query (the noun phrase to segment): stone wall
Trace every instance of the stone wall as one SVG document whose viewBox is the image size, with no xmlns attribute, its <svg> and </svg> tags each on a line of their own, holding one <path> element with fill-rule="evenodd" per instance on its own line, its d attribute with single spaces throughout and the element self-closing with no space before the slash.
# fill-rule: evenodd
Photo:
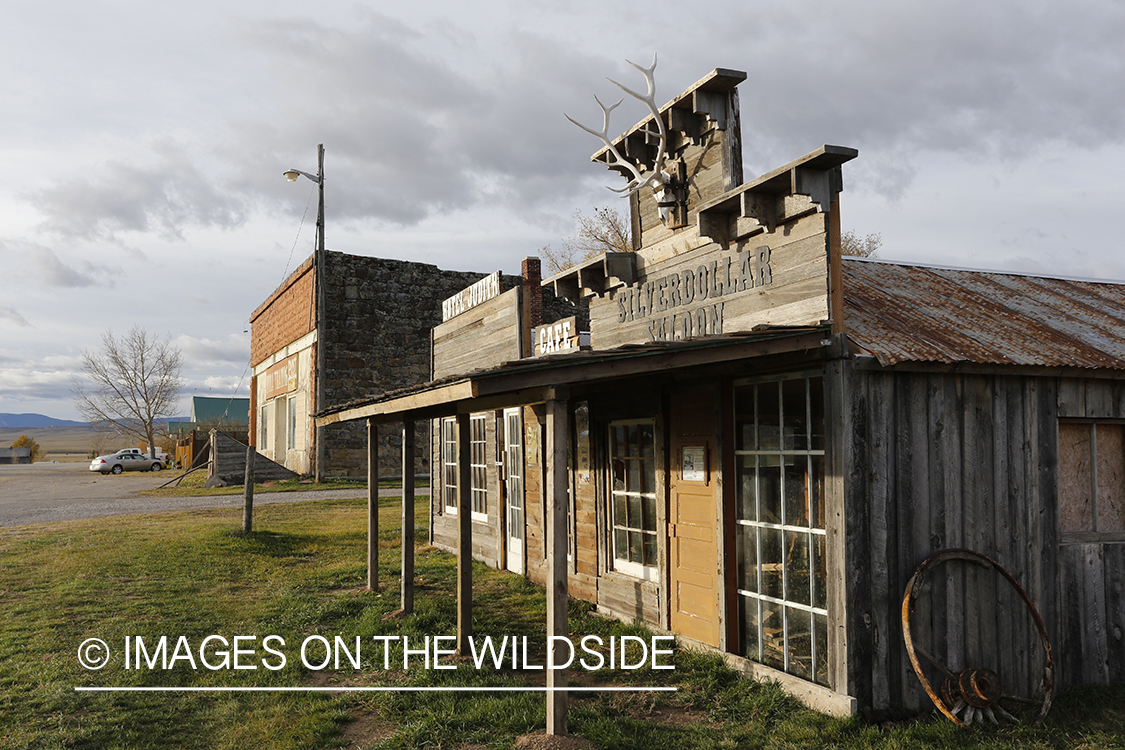
<svg viewBox="0 0 1125 750">
<path fill-rule="evenodd" d="M 329 252 L 326 267 L 325 398 L 327 407 L 427 382 L 431 375 L 430 330 L 441 321 L 441 301 L 484 277 L 485 273 L 442 270 L 433 265 Z M 325 428 L 326 476 L 366 476 L 366 424 L 356 421 Z M 380 474 L 401 474 L 400 427 L 388 426 L 379 430 Z M 416 435 L 416 472 L 429 473 L 426 433 L 423 425 Z M 509 286 L 519 277 L 504 277 Z"/>
<path fill-rule="evenodd" d="M 441 322 L 441 302 L 487 275 L 481 272 L 446 271 L 429 264 L 353 255 L 330 251 L 326 255 L 326 322 L 324 338 L 325 366 L 317 372 L 325 377 L 325 406 L 333 406 L 431 381 L 431 329 Z M 313 299 L 313 271 L 310 257 L 252 314 L 252 361 L 256 364 L 314 329 L 310 312 Z M 366 477 L 366 425 L 363 421 L 325 427 L 326 476 Z M 401 428 L 393 424 L 379 429 L 380 474 L 398 476 L 401 472 Z M 547 322 L 576 314 L 576 308 L 565 301 L 554 299 L 551 289 L 543 289 L 543 311 Z M 416 473 L 429 474 L 428 428 L 419 424 L 416 435 Z M 506 290 L 524 282 L 521 276 L 502 275 L 501 287 Z M 253 404 L 252 422 L 256 422 L 258 403 Z"/>
</svg>

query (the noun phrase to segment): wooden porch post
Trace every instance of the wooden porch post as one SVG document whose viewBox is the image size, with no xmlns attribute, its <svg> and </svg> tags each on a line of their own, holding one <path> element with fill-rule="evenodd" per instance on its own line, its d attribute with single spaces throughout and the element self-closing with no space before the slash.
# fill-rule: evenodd
<svg viewBox="0 0 1125 750">
<path fill-rule="evenodd" d="M 411 614 L 413 610 L 414 590 L 415 491 L 414 484 L 415 422 L 405 420 L 402 427 L 402 483 L 401 600 L 400 607 L 404 615 Z"/>
<path fill-rule="evenodd" d="M 457 419 L 458 516 L 457 521 L 457 574 L 458 578 L 457 591 L 457 638 L 458 650 L 462 655 L 470 653 L 469 640 L 472 635 L 472 546 L 471 509 L 470 415 L 466 413 L 458 413 Z"/>
<path fill-rule="evenodd" d="M 379 579 L 378 540 L 379 530 L 378 507 L 379 482 L 378 459 L 378 427 L 370 417 L 367 421 L 367 460 L 368 464 L 367 479 L 368 489 L 367 493 L 368 505 L 368 547 L 367 552 L 368 574 L 368 589 L 376 592 L 379 588 Z"/>
<path fill-rule="evenodd" d="M 567 454 L 568 434 L 567 400 L 560 400 L 556 398 L 547 402 L 547 445 L 546 449 L 547 471 L 547 551 L 548 573 L 547 612 L 547 636 L 566 636 L 568 632 L 567 610 L 568 590 L 567 542 L 568 478 Z M 567 674 L 565 670 L 547 669 L 546 734 L 551 735 L 567 735 Z M 555 649 L 555 662 L 567 658 L 560 647 L 550 646 L 548 650 Z"/>
</svg>

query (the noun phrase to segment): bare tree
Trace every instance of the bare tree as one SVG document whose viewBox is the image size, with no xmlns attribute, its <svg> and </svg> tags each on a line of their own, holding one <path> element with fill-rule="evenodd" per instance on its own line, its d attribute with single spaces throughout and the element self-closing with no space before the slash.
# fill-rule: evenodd
<svg viewBox="0 0 1125 750">
<path fill-rule="evenodd" d="M 579 226 L 576 236 L 563 241 L 561 249 L 555 249 L 548 245 L 539 250 L 546 264 L 549 275 L 565 270 L 585 260 L 597 257 L 606 252 L 633 252 L 631 231 L 626 221 L 616 209 L 611 207 L 594 208 L 592 216 L 584 214 L 578 209 L 574 214 Z"/>
<path fill-rule="evenodd" d="M 85 419 L 102 429 L 112 429 L 120 434 L 133 435 L 146 441 L 152 457 L 156 444 L 157 430 L 154 423 L 161 417 L 171 416 L 176 407 L 183 383 L 181 377 L 182 353 L 167 341 L 160 339 L 135 325 L 125 336 L 116 339 L 110 330 L 102 335 L 102 351 L 93 353 L 88 350 L 84 352 L 82 365 L 86 381 L 75 378 L 73 388 L 77 408 Z"/>
<path fill-rule="evenodd" d="M 877 257 L 877 252 L 882 243 L 881 233 L 872 233 L 862 238 L 858 236 L 854 230 L 850 230 L 841 235 L 841 254 L 845 256 L 851 256 L 867 258 Z"/>
</svg>

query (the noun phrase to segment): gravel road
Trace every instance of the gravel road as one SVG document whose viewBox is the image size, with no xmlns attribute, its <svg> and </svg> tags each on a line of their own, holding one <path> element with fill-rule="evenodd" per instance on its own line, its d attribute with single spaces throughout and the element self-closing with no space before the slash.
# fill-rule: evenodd
<svg viewBox="0 0 1125 750">
<path fill-rule="evenodd" d="M 150 497 L 138 495 L 138 491 L 155 488 L 175 477 L 172 471 L 103 475 L 88 471 L 89 463 L 0 465 L 0 527 L 35 524 L 113 516 L 130 515 L 200 508 L 242 508 L 242 495 L 186 497 Z M 342 490 L 312 490 L 304 492 L 255 493 L 255 505 L 329 499 L 365 497 L 365 489 L 358 488 Z M 399 496 L 398 489 L 382 489 L 380 496 Z M 418 495 L 427 493 L 423 488 L 417 488 Z"/>
</svg>

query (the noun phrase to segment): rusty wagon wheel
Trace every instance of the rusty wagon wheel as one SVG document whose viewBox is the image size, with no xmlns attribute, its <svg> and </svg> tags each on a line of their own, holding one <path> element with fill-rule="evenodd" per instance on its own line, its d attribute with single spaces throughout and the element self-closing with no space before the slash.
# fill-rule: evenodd
<svg viewBox="0 0 1125 750">
<path fill-rule="evenodd" d="M 998 724 L 998 718 L 1013 722 L 1020 721 L 1015 715 L 1039 705 L 1039 711 L 1031 717 L 1031 722 L 1038 722 L 1047 714 L 1052 701 L 1054 686 L 1054 667 L 1051 649 L 1044 623 L 1027 593 L 1008 571 L 985 555 L 967 549 L 947 549 L 933 554 L 920 564 L 907 584 L 902 605 L 902 622 L 905 645 L 914 671 L 926 692 L 935 705 L 946 717 L 959 726 L 966 727 L 978 720 L 982 722 L 986 719 Z M 1031 697 L 1005 692 L 1002 677 L 994 670 L 982 667 L 968 667 L 955 672 L 914 640 L 910 619 L 928 578 L 938 566 L 951 561 L 964 561 L 998 573 L 1018 594 L 1034 622 L 1045 657 L 1042 679 L 1039 685 L 1043 697 Z M 945 677 L 936 691 L 925 673 L 920 656 Z"/>
</svg>

